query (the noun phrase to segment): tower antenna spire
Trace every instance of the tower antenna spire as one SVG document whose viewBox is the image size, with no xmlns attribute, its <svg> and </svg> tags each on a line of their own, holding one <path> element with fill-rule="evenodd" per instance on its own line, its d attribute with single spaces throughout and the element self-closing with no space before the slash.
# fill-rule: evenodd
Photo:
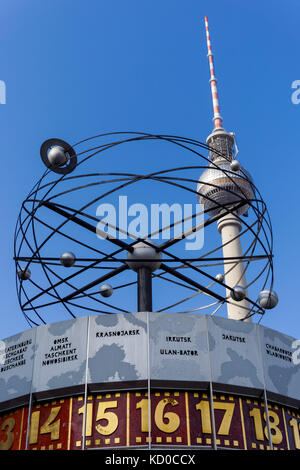
<svg viewBox="0 0 300 470">
<path fill-rule="evenodd" d="M 220 113 L 218 94 L 217 87 L 217 80 L 215 76 L 214 68 L 213 55 L 211 45 L 207 16 L 205 16 L 205 23 L 208 55 L 210 71 L 210 81 L 212 97 L 213 105 L 213 110 L 214 114 L 213 118 L 214 124 L 214 129 L 223 129 L 222 120 Z"/>
</svg>

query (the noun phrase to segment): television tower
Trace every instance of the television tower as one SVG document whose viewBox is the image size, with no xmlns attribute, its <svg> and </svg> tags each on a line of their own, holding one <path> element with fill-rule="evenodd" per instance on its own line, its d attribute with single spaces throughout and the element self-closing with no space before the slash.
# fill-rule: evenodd
<svg viewBox="0 0 300 470">
<path fill-rule="evenodd" d="M 218 220 L 218 230 L 221 235 L 224 261 L 224 275 L 218 275 L 217 280 L 224 281 L 227 287 L 226 291 L 228 318 L 232 319 L 249 321 L 248 315 L 250 311 L 250 305 L 247 299 L 247 285 L 244 265 L 242 259 L 242 249 L 240 240 L 241 222 L 238 216 L 245 214 L 249 206 L 246 202 L 253 198 L 253 192 L 250 175 L 245 171 L 234 157 L 233 153 L 234 141 L 234 134 L 223 129 L 223 120 L 220 114 L 219 102 L 215 72 L 207 17 L 205 17 L 206 36 L 210 71 L 210 82 L 213 106 L 213 116 L 214 128 L 212 132 L 207 138 L 206 142 L 210 149 L 209 158 L 211 163 L 201 176 L 198 185 L 199 200 L 212 216 L 223 210 L 225 215 Z M 246 204 L 235 211 L 225 211 L 244 199 Z M 229 261 L 234 259 L 234 263 Z"/>
</svg>

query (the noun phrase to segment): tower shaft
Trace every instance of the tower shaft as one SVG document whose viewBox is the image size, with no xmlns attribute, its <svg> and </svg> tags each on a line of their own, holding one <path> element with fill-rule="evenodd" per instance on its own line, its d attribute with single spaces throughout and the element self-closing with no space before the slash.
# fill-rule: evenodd
<svg viewBox="0 0 300 470">
<path fill-rule="evenodd" d="M 227 215 L 218 220 L 218 229 L 222 238 L 223 252 L 223 256 L 225 260 L 229 258 L 240 258 L 242 255 L 242 249 L 239 235 L 242 227 L 239 219 L 233 214 L 227 214 Z M 232 287 L 232 288 L 238 285 L 244 288 L 247 296 L 247 284 L 244 269 L 244 264 L 240 259 L 233 262 L 225 262 L 224 267 L 225 282 L 227 286 Z M 240 301 L 233 300 L 230 295 L 231 291 L 230 289 L 226 289 L 226 296 L 229 301 L 227 304 L 227 313 L 229 319 L 249 321 L 251 319 L 246 319 L 247 314 L 249 313 L 250 307 L 248 300 L 244 299 Z"/>
</svg>

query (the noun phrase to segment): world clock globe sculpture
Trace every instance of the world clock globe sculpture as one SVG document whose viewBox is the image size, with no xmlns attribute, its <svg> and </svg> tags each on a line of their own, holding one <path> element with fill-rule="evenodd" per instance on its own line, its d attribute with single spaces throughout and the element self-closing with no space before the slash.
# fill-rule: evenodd
<svg viewBox="0 0 300 470">
<path fill-rule="evenodd" d="M 21 310 L 31 328 L 0 343 L 0 449 L 181 449 L 300 449 L 300 370 L 300 341 L 261 325 L 263 317 L 279 303 L 274 286 L 273 246 L 272 224 L 266 204 L 236 145 L 235 135 L 225 130 L 220 112 L 207 17 L 205 21 L 215 126 L 205 142 L 187 137 L 145 132 L 111 131 L 70 143 L 58 138 L 47 139 L 39 148 L 44 171 L 23 202 L 17 221 L 14 242 L 17 293 Z"/>
<path fill-rule="evenodd" d="M 272 228 L 266 205 L 250 176 L 233 157 L 233 135 L 219 128 L 208 140 L 208 144 L 181 137 L 143 133 L 119 132 L 99 135 L 72 146 L 58 139 L 50 139 L 41 146 L 41 157 L 47 168 L 45 172 L 24 201 L 18 219 L 15 235 L 15 257 L 19 302 L 26 319 L 33 325 L 51 321 L 51 308 L 75 317 L 88 311 L 106 314 L 132 311 L 134 296 L 137 311 L 151 311 L 153 302 L 152 282 L 167 292 L 169 286 L 182 296 L 174 306 L 154 299 L 156 311 L 182 312 L 186 303 L 191 303 L 190 295 L 184 295 L 193 291 L 194 310 L 214 314 L 222 308 L 238 310 L 238 318 L 246 322 L 255 315 L 263 316 L 266 310 L 277 306 L 277 296 L 273 289 L 273 263 Z M 123 230 L 117 224 L 105 233 L 105 223 L 101 224 L 101 217 L 96 217 L 96 206 L 114 196 L 116 202 L 125 189 L 141 183 L 155 194 L 164 186 L 171 187 L 179 201 L 183 192 L 188 193 L 192 202 L 198 201 L 203 221 L 196 225 L 196 211 L 189 217 L 193 221 L 188 229 L 161 243 L 151 239 L 151 232 L 142 238 Z M 126 174 L 126 165 L 120 169 L 120 158 L 114 163 L 109 153 L 113 149 L 140 143 L 147 146 L 150 140 L 159 144 L 163 142 L 183 149 L 183 162 L 187 152 L 196 162 L 191 165 L 136 174 Z M 206 253 L 204 247 L 192 257 L 185 256 L 194 252 L 179 248 L 191 234 L 214 225 L 227 227 L 228 220 L 238 226 L 238 231 L 220 244 L 216 234 L 214 248 Z M 112 165 L 112 171 L 106 172 L 97 171 L 85 172 L 85 165 L 97 170 L 106 157 Z M 241 249 L 242 230 L 248 245 Z M 167 227 L 158 227 L 161 232 L 177 224 L 176 220 Z M 248 298 L 248 289 L 253 286 L 254 296 Z M 127 307 L 125 290 L 131 288 Z M 125 273 L 130 278 L 130 282 L 123 282 Z M 122 292 L 121 303 L 117 297 L 117 292 Z M 109 304 L 102 297 L 110 297 Z M 182 228 L 186 221 L 183 213 Z M 76 154 L 75 149 L 80 146 L 80 151 Z M 224 141 L 228 150 L 224 152 Z M 113 171 L 117 165 L 120 171 Z"/>
</svg>

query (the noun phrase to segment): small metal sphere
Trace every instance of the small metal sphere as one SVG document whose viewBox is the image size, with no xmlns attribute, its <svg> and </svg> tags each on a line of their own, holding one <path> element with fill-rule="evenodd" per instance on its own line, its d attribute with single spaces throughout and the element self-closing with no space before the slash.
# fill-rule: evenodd
<svg viewBox="0 0 300 470">
<path fill-rule="evenodd" d="M 54 146 L 49 150 L 48 155 L 48 159 L 50 164 L 54 167 L 62 166 L 66 164 L 68 159 L 64 149 L 60 146 Z"/>
<path fill-rule="evenodd" d="M 152 272 L 160 268 L 161 260 L 161 253 L 156 251 L 156 249 L 144 242 L 139 242 L 132 247 L 134 248 L 133 252 L 127 252 L 127 263 L 130 268 L 135 271 L 142 267 L 149 268 Z M 153 245 L 155 244 L 150 240 L 145 240 Z"/>
<path fill-rule="evenodd" d="M 215 277 L 218 282 L 222 282 L 223 284 L 224 280 L 224 275 L 220 273 L 215 276 L 217 277 Z"/>
<path fill-rule="evenodd" d="M 74 254 L 70 252 L 66 252 L 61 255 L 60 260 L 61 264 L 65 267 L 72 267 L 74 264 L 76 260 L 76 258 Z"/>
<path fill-rule="evenodd" d="M 240 286 L 235 286 L 231 292 L 230 291 L 230 295 L 234 301 L 240 301 L 244 299 L 246 295 L 246 292 L 244 287 Z"/>
<path fill-rule="evenodd" d="M 234 160 L 231 161 L 230 166 L 230 167 L 232 171 L 239 171 L 241 169 L 241 165 L 239 161 L 234 159 Z"/>
<path fill-rule="evenodd" d="M 18 275 L 19 279 L 24 281 L 30 279 L 31 275 L 31 271 L 29 269 L 25 270 L 22 269 L 18 271 Z"/>
<path fill-rule="evenodd" d="M 278 303 L 278 296 L 275 291 L 271 290 L 264 290 L 260 292 L 258 297 L 258 301 L 261 307 L 265 309 L 271 309 L 275 307 Z"/>
<path fill-rule="evenodd" d="M 102 285 L 101 286 L 99 291 L 100 293 L 103 297 L 110 297 L 113 293 L 113 288 L 108 284 L 104 284 Z"/>
</svg>

